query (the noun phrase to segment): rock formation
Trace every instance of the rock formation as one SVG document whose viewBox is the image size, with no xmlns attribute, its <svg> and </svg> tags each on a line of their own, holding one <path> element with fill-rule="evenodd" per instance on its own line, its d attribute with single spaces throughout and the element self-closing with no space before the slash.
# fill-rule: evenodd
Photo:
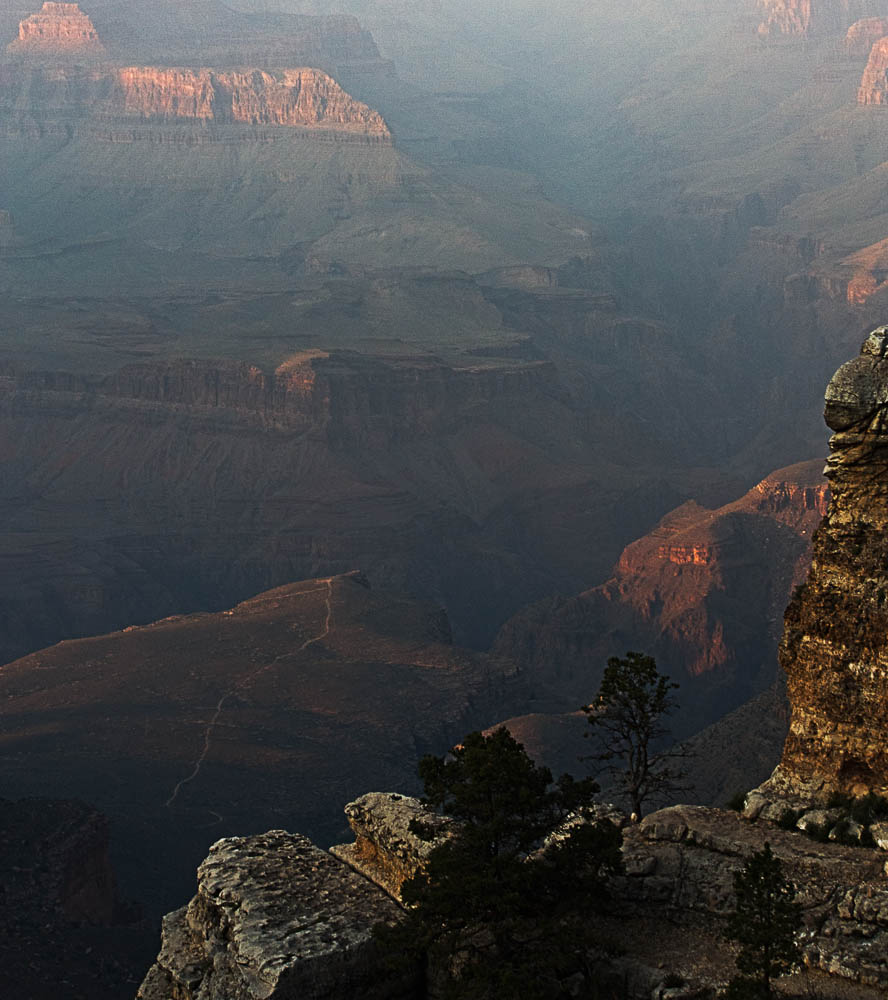
<svg viewBox="0 0 888 1000">
<path fill-rule="evenodd" d="M 410 819 L 442 822 L 413 799 L 390 793 L 370 793 L 345 808 L 358 842 L 331 849 L 332 858 L 301 837 L 275 831 L 259 836 L 218 841 L 198 871 L 198 892 L 189 905 L 165 917 L 160 955 L 140 988 L 139 1000 L 209 1000 L 213 998 L 344 997 L 357 994 L 387 1000 L 403 997 L 412 983 L 378 977 L 370 987 L 375 960 L 367 929 L 373 921 L 397 919 L 400 881 L 421 866 L 431 846 L 409 832 Z M 767 840 L 797 888 L 804 915 L 803 952 L 807 967 L 850 980 L 862 987 L 888 985 L 888 904 L 881 853 L 833 844 L 821 844 L 763 821 L 749 824 L 733 812 L 679 805 L 651 814 L 636 826 L 611 806 L 600 805 L 599 814 L 623 828 L 624 873 L 614 877 L 606 914 L 597 919 L 602 936 L 624 954 L 619 960 L 594 955 L 602 980 L 618 974 L 622 994 L 638 1000 L 710 996 L 734 974 L 732 952 L 718 931 L 734 904 L 733 876 Z M 685 981 L 680 993 L 667 991 L 669 974 Z"/>
<path fill-rule="evenodd" d="M 368 793 L 345 806 L 345 813 L 355 837 L 355 843 L 338 845 L 330 849 L 332 854 L 377 884 L 395 899 L 400 899 L 400 890 L 403 882 L 413 876 L 426 862 L 436 842 L 421 839 L 409 828 L 415 819 L 428 826 L 436 827 L 436 839 L 446 837 L 450 821 L 425 808 L 418 799 L 394 793 Z"/>
<path fill-rule="evenodd" d="M 888 68 L 888 38 L 881 38 L 873 44 L 867 65 L 864 71 L 858 92 L 858 103 L 864 105 L 883 105 L 888 103 L 888 78 L 885 73 Z"/>
<path fill-rule="evenodd" d="M 661 668 L 673 673 L 682 687 L 680 699 L 691 725 L 683 736 L 717 719 L 774 681 L 773 661 L 779 636 L 776 625 L 793 587 L 803 579 L 808 567 L 811 534 L 825 511 L 827 493 L 819 462 L 808 462 L 772 473 L 737 501 L 712 511 L 690 501 L 665 516 L 652 532 L 626 547 L 609 582 L 569 599 L 549 600 L 522 611 L 502 627 L 495 649 L 520 664 L 525 672 L 550 690 L 571 691 L 577 706 L 588 701 L 596 688 L 608 656 L 621 655 L 629 648 L 641 648 L 655 656 Z"/>
<path fill-rule="evenodd" d="M 888 326 L 873 331 L 863 345 L 860 356 L 840 368 L 827 387 L 825 418 L 833 432 L 826 472 L 832 496 L 827 514 L 815 535 L 812 566 L 806 583 L 796 591 L 786 613 L 779 660 L 787 676 L 792 715 L 782 759 L 772 778 L 759 791 L 759 797 L 816 802 L 836 792 L 858 796 L 869 792 L 888 793 L 888 576 L 885 568 L 888 563 L 888 423 Z"/>
<path fill-rule="evenodd" d="M 845 51 L 850 57 L 859 58 L 868 58 L 874 44 L 880 39 L 888 35 L 888 18 L 878 17 L 873 17 L 859 20 L 849 27 L 845 40 Z"/>
<path fill-rule="evenodd" d="M 760 36 L 768 36 L 774 34 L 806 36 L 811 25 L 812 3 L 817 3 L 817 0 L 757 0 L 757 7 L 761 12 L 763 18 L 757 29 Z"/>
<path fill-rule="evenodd" d="M 77 55 L 77 57 L 102 55 L 105 50 L 89 16 L 80 9 L 77 3 L 45 1 L 40 11 L 20 21 L 18 39 L 6 46 L 9 53 L 56 57 Z"/>
<path fill-rule="evenodd" d="M 74 130 L 80 134 L 123 138 L 114 129 L 129 127 L 134 119 L 146 123 L 191 123 L 234 127 L 297 128 L 305 131 L 322 132 L 325 138 L 336 137 L 390 145 L 393 138 L 380 114 L 350 96 L 324 71 L 307 68 L 284 69 L 273 72 L 249 68 L 237 71 L 148 66 L 115 68 L 64 65 L 47 67 L 7 67 L 0 75 L 0 113 L 5 115 L 8 128 L 16 125 L 26 133 L 35 128 L 42 134 L 60 129 Z M 131 132 L 133 139 L 141 133 Z"/>
<path fill-rule="evenodd" d="M 783 831 L 769 823 L 749 824 L 735 813 L 689 806 L 676 806 L 649 815 L 638 825 L 624 830 L 624 853 L 627 875 L 621 882 L 621 895 L 643 920 L 657 913 L 658 932 L 645 957 L 656 965 L 657 949 L 670 952 L 665 916 L 677 920 L 683 936 L 695 918 L 711 925 L 730 913 L 734 905 L 733 874 L 767 841 L 782 863 L 787 877 L 796 885 L 804 919 L 802 946 L 806 966 L 869 986 L 888 987 L 888 962 L 884 959 L 888 940 L 888 903 L 881 852 L 831 844 L 817 844 L 796 832 Z M 706 953 L 707 943 L 685 944 L 690 966 L 698 976 L 716 956 Z M 733 975 L 729 956 L 720 975 Z M 710 941 L 707 946 L 715 953 L 725 945 Z"/>
<path fill-rule="evenodd" d="M 183 119 L 308 128 L 328 128 L 338 131 L 359 133 L 386 141 L 391 140 L 388 128 L 379 114 L 351 97 L 327 74 L 315 69 L 288 69 L 276 74 L 257 69 L 228 72 L 148 66 L 122 68 L 114 72 L 115 90 L 110 102 L 110 114 L 134 115 L 149 119 Z"/>
<path fill-rule="evenodd" d="M 164 918 L 162 950 L 138 992 L 139 1000 L 206 1000 L 228 998 L 243 1000 L 350 1000 L 357 995 L 368 1000 L 395 1000 L 416 995 L 413 982 L 394 980 L 383 971 L 371 933 L 374 923 L 396 921 L 399 907 L 371 883 L 303 837 L 276 830 L 257 836 L 219 840 L 211 848 L 208 856 L 198 869 L 198 892 L 188 905 Z"/>
<path fill-rule="evenodd" d="M 882 0 L 757 0 L 757 6 L 762 18 L 757 30 L 760 36 L 789 36 L 804 37 L 844 32 L 847 27 L 875 20 L 877 16 L 887 14 Z"/>
</svg>

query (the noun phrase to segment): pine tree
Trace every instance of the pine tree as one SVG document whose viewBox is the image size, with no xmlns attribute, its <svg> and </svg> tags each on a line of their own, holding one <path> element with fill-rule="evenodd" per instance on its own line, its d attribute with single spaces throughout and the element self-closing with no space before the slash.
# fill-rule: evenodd
<svg viewBox="0 0 888 1000">
<path fill-rule="evenodd" d="M 800 961 L 801 955 L 796 937 L 801 925 L 801 907 L 795 900 L 795 888 L 785 877 L 781 863 L 766 843 L 763 850 L 754 854 L 741 871 L 734 874 L 736 907 L 727 924 L 726 937 L 741 946 L 735 961 L 740 974 L 729 985 L 728 996 L 737 1000 L 743 997 L 769 999 L 772 995 L 772 980 L 788 972 Z"/>
<path fill-rule="evenodd" d="M 663 718 L 675 710 L 677 703 L 672 693 L 679 686 L 657 671 L 655 659 L 647 655 L 630 651 L 625 658 L 609 657 L 596 699 L 583 709 L 593 730 L 588 734 L 595 742 L 595 751 L 585 759 L 605 763 L 605 770 L 614 775 L 623 791 L 636 818 L 641 818 L 645 803 L 682 790 L 683 771 L 675 762 L 688 754 L 680 745 L 668 746 L 669 731 L 663 724 Z"/>
</svg>

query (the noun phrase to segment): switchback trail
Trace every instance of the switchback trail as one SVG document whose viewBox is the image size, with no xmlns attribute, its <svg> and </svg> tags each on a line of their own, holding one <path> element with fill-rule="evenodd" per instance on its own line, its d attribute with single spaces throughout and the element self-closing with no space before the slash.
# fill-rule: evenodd
<svg viewBox="0 0 888 1000">
<path fill-rule="evenodd" d="M 219 699 L 204 732 L 203 747 L 189 774 L 178 782 L 163 806 L 170 809 L 175 802 L 182 788 L 196 779 L 209 752 L 212 740 L 212 734 L 224 709 L 226 701 L 238 692 L 245 689 L 284 658 L 304 652 L 309 646 L 326 638 L 331 632 L 333 625 L 332 600 L 333 592 L 332 577 L 323 580 L 325 587 L 304 591 L 295 596 L 299 597 L 321 592 L 326 589 L 325 607 L 326 611 L 323 629 L 316 635 L 310 637 L 299 646 L 295 653 L 289 651 L 278 656 L 269 662 L 259 667 L 232 685 Z"/>
</svg>

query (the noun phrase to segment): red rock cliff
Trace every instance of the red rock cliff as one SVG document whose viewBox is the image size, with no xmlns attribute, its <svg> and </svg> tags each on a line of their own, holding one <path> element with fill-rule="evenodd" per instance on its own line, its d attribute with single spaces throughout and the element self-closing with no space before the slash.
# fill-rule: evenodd
<svg viewBox="0 0 888 1000">
<path fill-rule="evenodd" d="M 865 105 L 883 105 L 888 104 L 888 78 L 885 73 L 888 69 L 888 37 L 878 39 L 872 47 L 867 65 L 862 78 L 858 93 L 858 103 Z"/>
<path fill-rule="evenodd" d="M 880 39 L 888 35 L 888 18 L 874 17 L 856 21 L 848 30 L 845 41 L 845 50 L 848 55 L 855 58 L 864 58 L 868 56 L 874 44 Z"/>
<path fill-rule="evenodd" d="M 274 74 L 257 69 L 230 72 L 154 67 L 127 67 L 116 71 L 112 108 L 127 115 L 166 119 L 196 119 L 253 124 L 331 128 L 389 136 L 387 126 L 379 114 L 347 94 L 331 77 L 319 70 L 306 68 L 288 69 Z"/>
<path fill-rule="evenodd" d="M 8 46 L 8 51 L 15 53 L 100 53 L 104 50 L 97 33 L 88 15 L 79 9 L 78 4 L 46 1 L 40 11 L 31 15 L 20 22 L 18 39 Z"/>
<path fill-rule="evenodd" d="M 757 7 L 762 13 L 762 20 L 757 29 L 760 36 L 768 36 L 777 34 L 788 35 L 807 35 L 811 26 L 812 10 L 812 0 L 758 0 Z"/>
<path fill-rule="evenodd" d="M 807 462 L 771 474 L 740 499 L 713 512 L 690 501 L 672 512 L 649 534 L 626 547 L 610 581 L 565 601 L 545 602 L 519 613 L 502 628 L 494 649 L 516 661 L 543 686 L 572 693 L 580 705 L 584 691 L 595 689 L 607 657 L 635 647 L 649 651 L 682 683 L 682 705 L 696 714 L 698 724 L 707 724 L 771 682 L 778 635 L 775 625 L 794 585 L 802 579 L 808 565 L 810 537 L 826 509 L 826 486 L 820 474 L 821 462 Z"/>
</svg>

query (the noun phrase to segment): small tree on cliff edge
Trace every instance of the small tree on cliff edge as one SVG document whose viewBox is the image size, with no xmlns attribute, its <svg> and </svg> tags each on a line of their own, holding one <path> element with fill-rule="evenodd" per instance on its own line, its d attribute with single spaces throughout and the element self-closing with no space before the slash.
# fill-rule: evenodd
<svg viewBox="0 0 888 1000">
<path fill-rule="evenodd" d="M 801 907 L 795 900 L 795 888 L 784 876 L 782 865 L 765 843 L 763 850 L 754 854 L 741 871 L 734 874 L 736 909 L 728 921 L 725 937 L 741 945 L 735 962 L 741 975 L 731 981 L 725 996 L 731 1000 L 767 1000 L 772 996 L 771 980 L 788 972 L 802 959 L 796 937 L 801 925 Z"/>
<path fill-rule="evenodd" d="M 433 848 L 425 868 L 402 886 L 401 895 L 408 908 L 398 927 L 375 929 L 385 951 L 427 960 L 442 996 L 464 1000 L 498 1000 L 503 997 L 543 1000 L 565 996 L 560 979 L 580 972 L 592 976 L 585 962 L 590 932 L 588 916 L 602 896 L 601 880 L 607 872 L 619 870 L 621 834 L 611 823 L 578 823 L 550 841 L 546 839 L 568 816 L 586 813 L 597 787 L 591 779 L 576 781 L 566 774 L 554 782 L 550 770 L 537 766 L 507 731 L 502 727 L 489 736 L 474 732 L 444 758 L 426 756 L 418 769 L 425 786 L 424 804 L 456 820 L 454 836 Z M 415 823 L 412 831 L 430 840 L 434 831 Z"/>
<path fill-rule="evenodd" d="M 585 734 L 595 741 L 595 751 L 583 759 L 607 763 L 605 770 L 616 777 L 638 819 L 642 816 L 645 802 L 652 798 L 660 798 L 681 790 L 684 773 L 676 761 L 688 755 L 680 745 L 660 750 L 670 733 L 661 720 L 678 706 L 672 694 L 679 686 L 657 671 L 655 659 L 647 655 L 630 651 L 625 658 L 609 657 L 597 696 L 591 704 L 582 707 L 593 729 Z"/>
</svg>

